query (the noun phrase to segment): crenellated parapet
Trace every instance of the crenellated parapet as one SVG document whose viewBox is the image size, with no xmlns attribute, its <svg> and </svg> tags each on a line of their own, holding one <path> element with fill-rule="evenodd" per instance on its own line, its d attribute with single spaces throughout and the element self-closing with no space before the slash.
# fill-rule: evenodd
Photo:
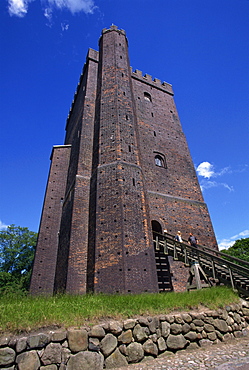
<svg viewBox="0 0 249 370">
<path fill-rule="evenodd" d="M 75 91 L 71 106 L 67 117 L 66 126 L 67 127 L 70 116 L 72 111 L 78 94 L 81 86 L 83 77 L 89 61 L 94 61 L 92 62 L 98 63 L 99 61 L 99 52 L 89 47 L 87 57 L 86 56 L 86 61 L 83 67 L 77 87 Z"/>
<path fill-rule="evenodd" d="M 121 29 L 117 29 L 119 28 L 117 26 L 112 24 L 112 25 L 109 29 L 105 28 L 102 30 L 102 35 L 108 32 L 114 31 L 118 31 L 117 32 L 122 34 L 125 36 L 126 36 L 126 34 L 125 30 Z"/>
<path fill-rule="evenodd" d="M 132 66 L 131 69 L 131 77 L 133 78 L 141 81 L 156 88 L 160 89 L 170 94 L 170 95 L 174 95 L 173 89 L 171 84 L 164 82 L 157 78 L 152 79 L 152 76 L 148 74 L 143 75 L 142 72 L 142 71 L 136 69 L 135 71 L 132 71 Z"/>
</svg>

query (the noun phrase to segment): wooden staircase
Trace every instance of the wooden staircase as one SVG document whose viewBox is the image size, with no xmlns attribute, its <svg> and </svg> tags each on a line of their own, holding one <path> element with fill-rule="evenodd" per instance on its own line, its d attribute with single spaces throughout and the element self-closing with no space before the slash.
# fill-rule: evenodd
<svg viewBox="0 0 249 370">
<path fill-rule="evenodd" d="M 200 289 L 202 286 L 225 285 L 230 286 L 242 296 L 249 297 L 249 262 L 233 257 L 213 249 L 199 245 L 198 244 L 198 249 L 190 245 L 185 241 L 182 243 L 175 241 L 173 236 L 169 234 L 160 234 L 156 232 L 153 232 L 153 237 L 155 249 L 156 262 L 162 259 L 162 255 L 171 256 L 176 260 L 183 261 L 185 266 L 189 266 L 190 270 L 190 282 L 187 289 L 190 289 L 196 287 L 192 285 L 191 276 L 197 275 L 197 283 L 196 288 Z M 169 290 L 170 286 L 163 282 L 162 278 L 163 270 L 161 267 L 162 271 L 158 271 L 159 284 L 159 291 Z M 202 280 L 205 280 L 204 284 L 200 282 L 200 274 Z M 198 268 L 193 268 L 193 265 L 197 265 Z M 162 266 L 158 262 L 157 265 Z M 160 283 L 163 287 L 160 288 Z"/>
</svg>

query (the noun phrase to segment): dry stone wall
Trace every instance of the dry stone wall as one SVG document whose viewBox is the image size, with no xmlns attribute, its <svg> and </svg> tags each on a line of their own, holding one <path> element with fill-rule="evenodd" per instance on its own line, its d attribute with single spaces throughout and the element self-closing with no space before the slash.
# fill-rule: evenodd
<svg viewBox="0 0 249 370">
<path fill-rule="evenodd" d="M 216 311 L 191 312 L 149 317 L 141 317 L 119 321 L 111 321 L 90 327 L 78 328 L 71 328 L 67 330 L 59 330 L 24 336 L 15 337 L 7 335 L 0 337 L 0 369 L 11 370 L 82 370 L 98 370 L 115 368 L 142 361 L 152 357 L 154 358 L 166 352 L 174 352 L 187 348 L 196 348 L 243 336 L 248 335 L 249 315 L 249 303 L 242 300 L 240 304 L 232 304 Z"/>
</svg>

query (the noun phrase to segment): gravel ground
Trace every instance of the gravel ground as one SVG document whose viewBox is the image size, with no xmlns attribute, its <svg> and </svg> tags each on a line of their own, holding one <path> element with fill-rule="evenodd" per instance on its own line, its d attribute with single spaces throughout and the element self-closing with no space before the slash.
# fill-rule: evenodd
<svg viewBox="0 0 249 370">
<path fill-rule="evenodd" d="M 177 354 L 163 355 L 155 359 L 149 359 L 138 364 L 134 364 L 117 369 L 115 370 L 167 370 L 204 369 L 227 370 L 249 370 L 249 336 L 238 338 L 228 342 L 212 345 L 194 350 L 186 350 L 178 352 Z"/>
</svg>

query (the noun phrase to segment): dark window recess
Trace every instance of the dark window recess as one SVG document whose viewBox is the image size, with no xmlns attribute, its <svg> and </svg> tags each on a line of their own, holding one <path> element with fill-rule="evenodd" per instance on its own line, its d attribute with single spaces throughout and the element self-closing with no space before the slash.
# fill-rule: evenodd
<svg viewBox="0 0 249 370">
<path fill-rule="evenodd" d="M 155 158 L 154 156 L 155 165 L 159 167 L 167 168 L 166 159 L 164 154 L 160 153 L 153 152 L 156 153 Z"/>
<path fill-rule="evenodd" d="M 152 102 L 152 99 L 150 94 L 146 92 L 144 92 L 144 98 L 147 102 L 148 101 Z"/>
</svg>

